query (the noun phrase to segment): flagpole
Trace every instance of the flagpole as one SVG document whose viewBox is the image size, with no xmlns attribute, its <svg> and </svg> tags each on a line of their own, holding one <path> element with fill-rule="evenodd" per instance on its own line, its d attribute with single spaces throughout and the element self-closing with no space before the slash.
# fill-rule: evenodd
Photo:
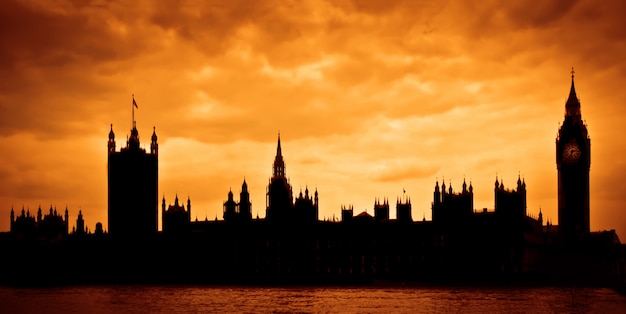
<svg viewBox="0 0 626 314">
<path fill-rule="evenodd" d="M 131 129 L 134 129 L 135 127 L 134 110 L 134 106 L 135 108 L 134 103 L 135 103 L 134 100 L 134 94 L 132 94 L 132 100 L 131 104 L 132 112 L 132 124 Z"/>
</svg>

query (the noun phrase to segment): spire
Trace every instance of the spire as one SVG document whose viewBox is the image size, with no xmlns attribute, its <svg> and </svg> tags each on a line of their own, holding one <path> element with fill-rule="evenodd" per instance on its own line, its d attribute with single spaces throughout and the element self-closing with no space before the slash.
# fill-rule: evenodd
<svg viewBox="0 0 626 314">
<path fill-rule="evenodd" d="M 108 140 L 108 149 L 109 153 L 111 153 L 115 151 L 116 145 L 115 140 L 115 136 L 112 128 L 112 124 L 111 123 L 110 133 L 109 131 Z"/>
<path fill-rule="evenodd" d="M 191 202 L 190 197 L 188 194 L 187 206 L 187 210 L 189 215 L 189 219 L 191 219 L 190 213 L 191 209 Z"/>
<path fill-rule="evenodd" d="M 571 77 L 571 85 L 569 94 L 568 98 L 566 102 L 566 116 L 580 116 L 580 102 L 576 94 L 574 82 L 574 74 L 575 72 L 573 67 L 572 66 Z"/>
<path fill-rule="evenodd" d="M 242 188 L 241 189 L 242 193 L 248 193 L 248 187 L 247 183 L 245 179 L 245 176 L 242 184 Z"/>
<path fill-rule="evenodd" d="M 275 159 L 273 166 L 273 177 L 280 177 L 284 178 L 285 176 L 285 166 L 283 158 L 282 153 L 280 138 L 280 133 L 278 133 L 277 151 Z"/>
<path fill-rule="evenodd" d="M 446 193 L 445 178 L 442 177 L 442 183 L 441 188 L 442 194 L 445 194 Z"/>
<path fill-rule="evenodd" d="M 277 152 L 276 156 L 278 157 L 278 156 L 282 157 L 281 143 L 280 138 L 280 132 L 278 132 L 277 150 Z"/>
<path fill-rule="evenodd" d="M 151 154 L 157 155 L 158 153 L 158 145 L 156 131 L 156 129 L 153 125 L 153 133 L 151 137 L 151 147 L 150 145 Z"/>
</svg>

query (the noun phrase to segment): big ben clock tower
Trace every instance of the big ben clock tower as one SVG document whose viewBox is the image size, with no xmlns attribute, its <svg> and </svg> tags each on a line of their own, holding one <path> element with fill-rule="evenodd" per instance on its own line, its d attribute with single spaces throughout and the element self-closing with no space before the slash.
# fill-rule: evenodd
<svg viewBox="0 0 626 314">
<path fill-rule="evenodd" d="M 571 242 L 581 238 L 588 234 L 590 230 L 589 215 L 589 182 L 590 160 L 590 140 L 586 126 L 581 116 L 580 103 L 577 97 L 574 85 L 574 72 L 572 68 L 570 93 L 565 106 L 565 115 L 563 123 L 560 127 L 556 141 L 556 160 L 558 172 L 558 218 L 559 232 L 565 242 Z"/>
</svg>

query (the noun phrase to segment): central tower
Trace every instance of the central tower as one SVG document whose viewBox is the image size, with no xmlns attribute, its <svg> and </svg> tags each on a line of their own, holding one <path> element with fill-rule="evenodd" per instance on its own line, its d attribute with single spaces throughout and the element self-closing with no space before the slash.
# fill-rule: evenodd
<svg viewBox="0 0 626 314">
<path fill-rule="evenodd" d="M 121 148 L 119 152 L 116 151 L 115 136 L 111 125 L 108 143 L 108 231 L 111 236 L 119 238 L 139 238 L 148 237 L 157 233 L 158 222 L 158 147 L 156 131 L 154 130 L 151 138 L 150 153 L 140 146 L 139 135 L 134 118 L 134 107 L 132 127 L 125 147 Z M 137 106 L 134 99 L 133 106 Z"/>
<path fill-rule="evenodd" d="M 556 141 L 556 161 L 558 173 L 558 219 L 559 231 L 564 241 L 569 242 L 582 238 L 590 232 L 589 185 L 590 161 L 590 141 L 586 125 L 582 119 L 581 112 L 581 106 L 576 94 L 574 83 L 574 72 L 572 68 L 570 92 L 565 105 L 565 114 L 563 123 L 560 127 Z"/>
<path fill-rule="evenodd" d="M 285 175 L 285 165 L 282 154 L 280 135 L 279 133 L 278 136 L 277 150 L 273 166 L 273 170 L 267 190 L 267 201 L 266 218 L 268 221 L 281 223 L 289 221 L 293 204 L 293 199 L 292 188 Z"/>
</svg>

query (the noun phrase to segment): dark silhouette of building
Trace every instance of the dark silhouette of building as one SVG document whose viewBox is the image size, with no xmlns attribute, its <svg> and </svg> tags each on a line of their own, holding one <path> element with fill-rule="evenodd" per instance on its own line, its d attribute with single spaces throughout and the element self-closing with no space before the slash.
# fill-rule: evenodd
<svg viewBox="0 0 626 314">
<path fill-rule="evenodd" d="M 442 182 L 440 190 L 438 181 L 436 181 L 435 189 L 433 194 L 434 199 L 431 205 L 432 207 L 432 222 L 444 228 L 453 228 L 457 227 L 461 224 L 466 223 L 469 218 L 473 213 L 473 187 L 470 181 L 469 189 L 464 179 L 462 187 L 462 191 L 459 193 L 454 193 L 451 182 L 449 182 L 448 190 L 447 192 L 445 182 Z"/>
<path fill-rule="evenodd" d="M 306 195 L 299 194 L 295 207 L 293 201 L 292 188 L 285 174 L 285 164 L 283 159 L 280 138 L 280 133 L 278 136 L 277 151 L 273 166 L 273 173 L 267 189 L 267 199 L 266 220 L 272 223 L 284 224 L 287 223 L 310 223 L 318 221 L 318 204 L 319 196 L 316 190 L 312 199 L 308 194 L 308 187 L 306 190 Z"/>
<path fill-rule="evenodd" d="M 521 222 L 527 216 L 526 211 L 526 185 L 525 181 L 518 177 L 516 190 L 511 190 L 505 189 L 503 181 L 498 182 L 498 178 L 496 178 L 494 190 L 495 208 L 495 213 L 503 222 L 507 222 L 511 224 L 516 224 Z"/>
<path fill-rule="evenodd" d="M 560 127 L 556 141 L 556 161 L 558 173 L 558 227 L 562 237 L 565 242 L 577 241 L 587 236 L 590 232 L 589 187 L 590 155 L 590 140 L 585 122 L 582 120 L 580 102 L 576 94 L 574 83 L 574 72 L 572 68 L 570 93 L 565 105 L 565 114 L 563 123 Z"/>
<path fill-rule="evenodd" d="M 384 198 L 382 203 L 377 199 L 375 200 L 374 209 L 374 220 L 378 222 L 388 222 L 389 220 L 389 206 L 388 199 Z"/>
<path fill-rule="evenodd" d="M 41 207 L 38 208 L 37 217 L 31 215 L 29 210 L 25 211 L 23 207 L 20 215 L 16 217 L 13 208 L 12 208 L 10 216 L 10 231 L 19 238 L 37 239 L 58 240 L 64 238 L 68 233 L 68 220 L 69 218 L 68 209 L 66 208 L 64 216 L 57 212 L 56 208 L 53 209 L 51 204 L 48 214 L 43 215 L 42 212 Z"/>
<path fill-rule="evenodd" d="M 283 159 L 280 138 L 280 133 L 278 137 L 277 151 L 273 165 L 273 173 L 267 189 L 267 200 L 266 219 L 271 222 L 280 223 L 284 223 L 288 221 L 290 217 L 293 202 L 292 189 L 285 175 L 285 164 Z"/>
<path fill-rule="evenodd" d="M 286 176 L 279 135 L 276 155 L 267 191 L 266 219 L 252 219 L 250 195 L 244 178 L 238 203 L 230 190 L 224 203 L 222 220 L 191 221 L 191 202 L 188 196 L 186 209 L 176 196 L 173 206 L 162 199 L 162 234 L 156 232 L 157 138 L 153 133 L 150 154 L 140 148 L 138 133 L 134 125 L 126 147 L 116 153 L 113 130 L 109 135 L 109 234 L 104 233 L 101 223 L 96 224 L 95 233 L 89 234 L 79 211 L 75 233 L 67 235 L 68 210 L 62 218 L 51 205 L 50 213 L 44 216 L 40 208 L 35 217 L 23 209 L 18 218 L 11 209 L 11 234 L 0 234 L 0 250 L 12 258 L 0 259 L 0 269 L 17 270 L 0 277 L 0 283 L 24 283 L 21 273 L 34 268 L 37 261 L 51 261 L 42 275 L 51 283 L 155 283 L 274 284 L 343 284 L 368 283 L 374 280 L 397 281 L 422 281 L 436 283 L 540 283 L 573 285 L 584 284 L 605 285 L 626 282 L 625 249 L 614 230 L 590 233 L 588 224 L 589 140 L 580 116 L 580 105 L 575 94 L 572 75 L 572 87 L 566 106 L 566 117 L 557 139 L 557 163 L 559 171 L 559 232 L 548 221 L 544 227 L 541 208 L 537 217 L 527 212 L 525 180 L 519 175 L 514 189 L 506 189 L 501 176 L 494 181 L 494 209 L 474 210 L 472 182 L 463 181 L 461 191 L 455 192 L 450 181 L 435 184 L 432 206 L 432 221 L 413 221 L 411 199 L 405 195 L 396 199 L 396 219 L 390 219 L 388 199 L 375 199 L 373 216 L 364 211 L 356 215 L 352 206 L 341 206 L 341 223 L 328 219 L 318 221 L 318 192 L 311 194 L 307 186 L 294 200 L 290 183 Z M 67 263 L 86 259 L 90 263 Z M 88 271 L 93 275 L 88 278 L 81 275 Z"/>
<path fill-rule="evenodd" d="M 316 222 L 318 219 L 318 194 L 317 189 L 314 193 L 314 197 L 310 197 L 308 187 L 305 187 L 305 191 L 304 196 L 301 190 L 295 201 L 294 208 L 294 217 L 296 222 L 307 223 Z"/>
<path fill-rule="evenodd" d="M 231 189 L 228 193 L 228 197 L 227 201 L 224 202 L 223 207 L 223 217 L 224 221 L 233 221 L 237 220 L 238 213 L 237 210 L 237 204 L 234 199 L 233 194 Z"/>
<path fill-rule="evenodd" d="M 115 136 L 111 127 L 108 144 L 108 231 L 111 236 L 120 238 L 129 237 L 138 238 L 151 236 L 157 233 L 158 223 L 158 146 L 156 132 L 154 128 L 151 140 L 150 152 L 146 152 L 140 145 L 139 134 L 134 121 L 126 146 L 116 151 Z"/>
<path fill-rule="evenodd" d="M 234 200 L 232 191 L 229 191 L 227 201 L 224 202 L 223 209 L 223 219 L 228 222 L 248 222 L 252 220 L 251 209 L 250 195 L 249 195 L 247 183 L 244 178 L 240 194 L 240 202 L 238 203 Z"/>
<path fill-rule="evenodd" d="M 353 219 L 353 205 L 347 206 L 342 205 L 341 208 L 341 222 L 346 223 L 351 223 Z"/>
<path fill-rule="evenodd" d="M 182 234 L 189 233 L 190 229 L 191 213 L 191 201 L 189 196 L 187 202 L 187 209 L 185 209 L 184 205 L 180 204 L 179 203 L 178 195 L 176 195 L 175 200 L 173 205 L 169 205 L 166 211 L 166 201 L 164 196 L 162 202 L 162 229 L 164 234 Z"/>
<path fill-rule="evenodd" d="M 82 213 L 82 210 L 79 210 L 79 213 L 77 218 L 76 225 L 74 232 L 75 233 L 79 235 L 81 235 L 85 234 L 85 228 L 84 221 Z"/>
<path fill-rule="evenodd" d="M 396 205 L 396 220 L 400 223 L 409 223 L 413 222 L 412 215 L 411 210 L 412 212 L 412 208 L 410 198 L 406 197 L 403 201 L 401 198 L 398 198 Z"/>
<path fill-rule="evenodd" d="M 238 205 L 239 214 L 240 220 L 245 221 L 252 221 L 252 205 L 250 200 L 250 196 L 246 180 L 244 179 L 240 194 L 240 201 Z"/>
</svg>

